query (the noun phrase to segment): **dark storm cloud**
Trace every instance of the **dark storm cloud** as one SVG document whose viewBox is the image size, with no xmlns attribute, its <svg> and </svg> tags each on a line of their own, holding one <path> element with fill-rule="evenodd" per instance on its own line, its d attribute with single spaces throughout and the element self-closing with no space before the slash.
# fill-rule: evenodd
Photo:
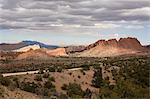
<svg viewBox="0 0 150 99">
<path fill-rule="evenodd" d="M 54 28 L 52 27 L 57 27 L 56 29 L 64 26 L 67 27 L 72 26 L 70 27 L 77 26 L 80 28 L 86 26 L 90 27 L 95 26 L 95 24 L 99 23 L 104 24 L 102 23 L 107 22 L 107 24 L 119 24 L 116 22 L 122 21 L 126 21 L 126 23 L 130 23 L 134 21 L 138 21 L 138 25 L 141 24 L 149 22 L 150 18 L 150 0 L 0 0 L 0 29 L 21 29 L 19 28 L 28 29 L 46 29 L 46 30 Z"/>
</svg>

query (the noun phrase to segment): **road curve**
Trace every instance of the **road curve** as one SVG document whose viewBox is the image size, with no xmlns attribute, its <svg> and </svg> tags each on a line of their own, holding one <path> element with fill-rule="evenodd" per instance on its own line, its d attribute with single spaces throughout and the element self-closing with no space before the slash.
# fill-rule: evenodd
<svg viewBox="0 0 150 99">
<path fill-rule="evenodd" d="M 37 71 L 32 71 L 22 72 L 10 73 L 5 73 L 1 75 L 4 77 L 10 76 L 21 75 L 30 74 L 34 74 L 39 72 L 39 70 L 35 70 Z M 73 68 L 71 69 L 66 69 L 69 71 L 81 70 L 83 68 Z M 44 72 L 45 72 L 45 71 L 44 70 Z"/>
</svg>

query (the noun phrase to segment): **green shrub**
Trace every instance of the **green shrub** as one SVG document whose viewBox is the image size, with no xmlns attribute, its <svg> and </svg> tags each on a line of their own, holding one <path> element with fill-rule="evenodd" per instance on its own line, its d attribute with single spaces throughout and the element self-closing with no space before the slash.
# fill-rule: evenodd
<svg viewBox="0 0 150 99">
<path fill-rule="evenodd" d="M 55 72 L 55 70 L 56 72 L 55 67 L 49 67 L 48 71 L 49 69 L 49 72 Z"/>
<path fill-rule="evenodd" d="M 5 86 L 9 86 L 11 82 L 11 80 L 10 79 L 6 77 L 0 76 L 0 84 L 1 84 Z"/>
<path fill-rule="evenodd" d="M 21 85 L 21 89 L 25 91 L 35 93 L 36 92 L 36 88 L 38 88 L 38 85 L 33 82 L 32 83 L 28 82 L 22 82 Z"/>
<path fill-rule="evenodd" d="M 34 79 L 34 80 L 38 81 L 42 81 L 42 76 L 40 75 L 36 75 Z"/>
<path fill-rule="evenodd" d="M 82 66 L 83 70 L 88 71 L 86 70 L 90 70 L 90 65 L 82 65 L 81 68 Z"/>
<path fill-rule="evenodd" d="M 91 90 L 87 88 L 84 93 L 84 97 L 88 99 L 91 99 L 92 94 Z"/>
<path fill-rule="evenodd" d="M 69 83 L 69 85 L 67 87 L 67 93 L 70 97 L 74 97 L 78 96 L 83 97 L 83 93 L 84 94 L 81 88 L 81 86 L 75 83 Z"/>
<path fill-rule="evenodd" d="M 13 77 L 13 81 L 16 87 L 19 88 L 19 81 L 17 77 Z"/>
<path fill-rule="evenodd" d="M 55 82 L 55 78 L 53 77 L 49 77 L 48 80 L 51 81 Z"/>
<path fill-rule="evenodd" d="M 103 85 L 102 71 L 101 68 L 96 70 L 95 71 L 93 77 L 92 84 L 94 87 L 99 88 Z"/>
<path fill-rule="evenodd" d="M 54 88 L 55 88 L 55 87 L 51 81 L 47 81 L 44 83 L 44 87 L 49 89 Z"/>
</svg>

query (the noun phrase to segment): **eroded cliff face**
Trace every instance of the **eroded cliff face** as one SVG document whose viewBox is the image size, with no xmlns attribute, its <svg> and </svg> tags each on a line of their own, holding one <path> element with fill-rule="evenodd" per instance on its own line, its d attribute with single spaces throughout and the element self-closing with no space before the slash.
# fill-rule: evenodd
<svg viewBox="0 0 150 99">
<path fill-rule="evenodd" d="M 118 40 L 119 44 L 119 47 L 127 49 L 140 50 L 142 49 L 142 46 L 139 41 L 135 38 L 127 37 L 129 38 L 120 38 L 119 42 Z"/>
<path fill-rule="evenodd" d="M 110 46 L 108 47 L 120 48 L 131 49 L 138 50 L 142 49 L 142 46 L 139 41 L 135 38 L 127 37 L 129 38 L 121 38 L 117 41 L 116 39 L 112 39 L 105 41 L 107 40 L 100 40 L 92 44 L 91 44 L 84 49 L 87 50 L 97 46 L 106 47 Z"/>
<path fill-rule="evenodd" d="M 143 51 L 143 48 L 139 41 L 135 38 L 127 37 L 129 38 L 121 38 L 117 41 L 116 39 L 104 40 L 99 40 L 96 42 L 87 46 L 83 52 L 79 53 L 79 56 L 82 56 L 87 57 L 85 56 L 94 57 L 104 57 L 115 56 L 122 55 L 131 54 L 135 54 L 141 51 Z"/>
</svg>

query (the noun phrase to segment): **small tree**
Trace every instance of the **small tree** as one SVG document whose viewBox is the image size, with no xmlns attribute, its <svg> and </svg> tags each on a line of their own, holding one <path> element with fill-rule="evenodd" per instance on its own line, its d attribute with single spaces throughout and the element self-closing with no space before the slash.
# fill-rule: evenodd
<svg viewBox="0 0 150 99">
<path fill-rule="evenodd" d="M 100 88 L 103 84 L 102 71 L 101 67 L 100 69 L 96 70 L 95 71 L 93 76 L 92 85 L 97 88 Z"/>
<path fill-rule="evenodd" d="M 70 97 L 79 96 L 83 97 L 83 92 L 80 85 L 79 85 L 75 83 L 69 83 L 68 87 L 67 88 L 67 93 Z"/>
<path fill-rule="evenodd" d="M 35 93 L 36 89 L 37 87 L 38 89 L 38 85 L 33 82 L 32 83 L 28 82 L 22 82 L 21 87 L 22 90 L 29 92 Z"/>
</svg>

